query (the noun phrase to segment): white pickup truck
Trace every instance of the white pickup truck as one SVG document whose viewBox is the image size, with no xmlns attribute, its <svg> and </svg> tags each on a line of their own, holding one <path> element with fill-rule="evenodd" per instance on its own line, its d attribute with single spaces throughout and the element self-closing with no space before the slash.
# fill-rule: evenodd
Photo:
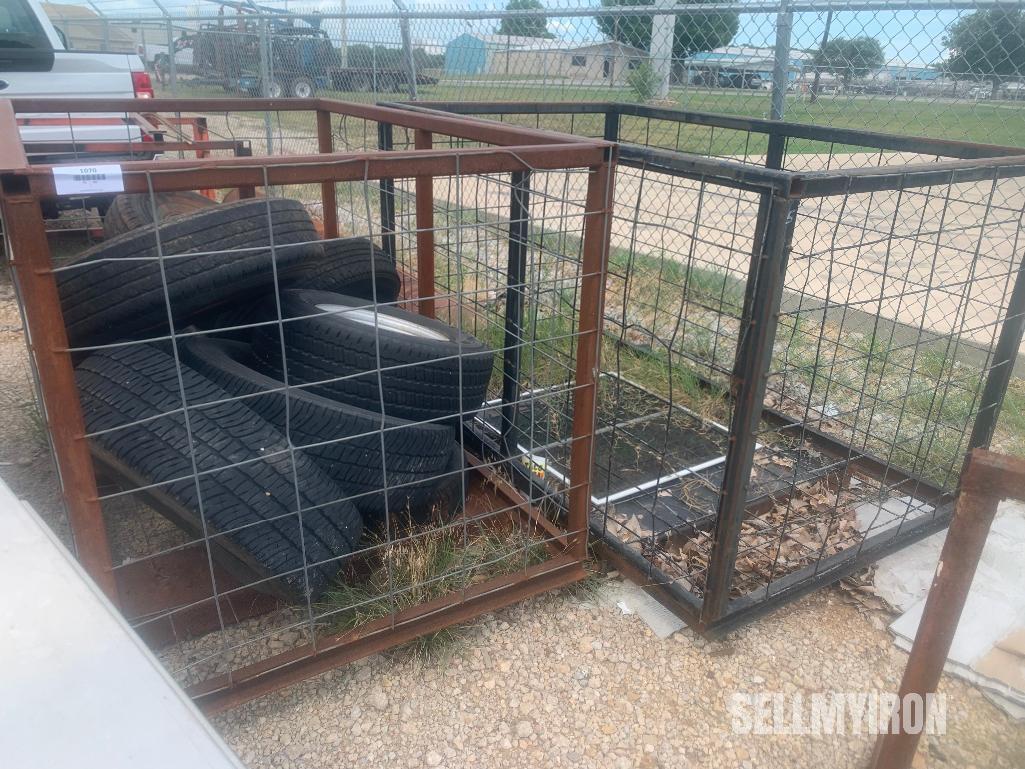
<svg viewBox="0 0 1025 769">
<path fill-rule="evenodd" d="M 153 98 L 151 78 L 137 55 L 68 50 L 60 33 L 49 20 L 37 0 L 0 0 L 0 98 L 26 97 L 107 99 L 112 98 Z M 100 115 L 93 113 L 88 120 L 72 115 L 55 120 L 53 115 L 18 114 L 19 130 L 23 141 L 139 141 L 142 131 L 122 114 Z M 97 117 L 111 118 L 108 122 L 96 121 Z"/>
</svg>

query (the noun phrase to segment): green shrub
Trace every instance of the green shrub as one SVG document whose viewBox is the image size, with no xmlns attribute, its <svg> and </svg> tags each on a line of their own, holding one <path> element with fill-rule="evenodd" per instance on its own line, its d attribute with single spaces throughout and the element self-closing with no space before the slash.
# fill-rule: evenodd
<svg viewBox="0 0 1025 769">
<path fill-rule="evenodd" d="M 660 80 L 659 76 L 648 62 L 644 62 L 628 73 L 627 82 L 630 89 L 637 101 L 645 102 L 654 98 L 658 91 Z"/>
</svg>

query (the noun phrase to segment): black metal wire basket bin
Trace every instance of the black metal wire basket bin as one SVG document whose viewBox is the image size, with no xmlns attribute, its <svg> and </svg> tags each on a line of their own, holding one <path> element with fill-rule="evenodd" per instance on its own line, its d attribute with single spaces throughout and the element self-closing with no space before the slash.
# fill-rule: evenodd
<svg viewBox="0 0 1025 769">
<path fill-rule="evenodd" d="M 1025 270 L 1022 265 L 1025 150 L 622 104 L 420 103 L 408 109 L 438 109 L 620 141 L 606 300 L 591 503 L 591 530 L 612 560 L 702 631 L 719 633 L 811 588 L 828 584 L 948 524 L 966 450 L 991 444 L 1021 345 L 1025 307 Z M 540 417 L 536 409 L 518 428 L 537 448 L 530 469 L 537 481 L 558 485 L 567 430 L 552 408 Z M 536 249 L 559 234 L 532 227 L 526 240 Z"/>
</svg>

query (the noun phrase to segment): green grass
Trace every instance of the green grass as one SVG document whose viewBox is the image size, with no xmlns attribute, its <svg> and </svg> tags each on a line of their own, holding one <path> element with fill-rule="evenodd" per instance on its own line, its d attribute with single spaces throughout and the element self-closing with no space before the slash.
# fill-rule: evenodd
<svg viewBox="0 0 1025 769">
<path fill-rule="evenodd" d="M 542 541 L 521 530 L 487 527 L 465 534 L 461 527 L 415 529 L 405 533 L 404 538 L 391 544 L 377 543 L 368 573 L 348 582 L 340 582 L 326 593 L 316 608 L 323 618 L 323 630 L 329 633 L 353 629 L 427 602 L 456 593 L 473 585 L 541 563 L 547 558 L 548 552 Z M 427 661 L 444 654 L 461 636 L 459 628 L 449 628 L 416 639 L 405 647 L 417 659 Z"/>
<path fill-rule="evenodd" d="M 998 420 L 996 432 L 993 443 L 993 448 L 1013 455 L 1025 457 L 1025 379 L 1016 377 L 1011 380 Z"/>
<path fill-rule="evenodd" d="M 784 119 L 793 122 L 1008 145 L 1022 145 L 1021 118 L 1024 108 L 1017 103 L 908 100 L 876 96 L 841 96 L 819 99 L 815 104 L 788 97 Z M 538 102 L 567 101 L 634 101 L 627 87 L 584 87 L 565 80 L 519 84 L 517 77 L 493 77 L 462 80 L 443 80 L 436 85 L 418 88 L 419 100 L 450 101 L 515 101 Z M 623 141 L 719 155 L 764 154 L 764 139 L 737 132 L 686 125 L 682 131 L 674 124 L 624 118 L 621 127 Z M 770 101 L 769 92 L 673 88 L 668 105 L 689 110 L 767 119 Z M 601 136 L 603 116 L 526 115 L 513 118 L 514 122 L 584 135 Z M 408 92 L 377 93 L 326 91 L 320 93 L 323 97 L 362 102 L 409 100 Z M 177 96 L 224 98 L 227 94 L 218 86 L 195 86 L 188 78 L 181 78 L 175 92 Z M 828 144 L 794 139 L 788 146 L 788 153 L 828 152 Z M 158 87 L 158 96 L 172 96 L 169 86 Z M 303 119 L 312 126 L 312 115 Z"/>
<path fill-rule="evenodd" d="M 841 412 L 841 416 L 827 420 L 825 429 L 948 489 L 955 483 L 976 414 L 986 375 L 980 361 L 944 336 L 928 342 L 911 343 L 897 334 L 880 332 L 865 334 L 807 318 L 790 319 L 780 327 L 772 366 L 777 375 L 770 388 L 792 393 L 791 412 L 798 416 L 805 405 L 821 406 L 825 403 Z M 1025 456 L 1025 379 L 1013 377 L 1003 406 L 993 441 L 994 449 Z"/>
</svg>

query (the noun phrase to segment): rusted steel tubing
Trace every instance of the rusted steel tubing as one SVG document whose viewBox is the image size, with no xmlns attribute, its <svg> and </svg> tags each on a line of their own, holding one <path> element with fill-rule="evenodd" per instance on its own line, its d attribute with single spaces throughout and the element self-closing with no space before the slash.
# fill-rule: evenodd
<svg viewBox="0 0 1025 769">
<path fill-rule="evenodd" d="M 207 714 L 217 713 L 350 662 L 489 612 L 542 592 L 567 585 L 586 577 L 586 572 L 576 556 L 566 555 L 551 559 L 516 573 L 499 577 L 468 588 L 463 594 L 457 593 L 415 606 L 352 631 L 319 639 L 316 645 L 308 644 L 235 670 L 230 676 L 222 675 L 188 688 L 187 692 Z"/>
<path fill-rule="evenodd" d="M 344 104 L 344 114 L 370 120 L 387 122 L 406 127 L 489 144 L 505 145 L 562 143 L 573 139 L 566 135 L 553 132 L 455 115 L 451 113 L 417 109 L 411 110 L 360 104 Z"/>
<path fill-rule="evenodd" d="M 346 154 L 273 157 L 210 158 L 195 160 L 134 161 L 121 163 L 125 192 L 148 192 L 147 173 L 152 180 L 154 192 L 249 186 L 307 184 L 329 181 L 361 181 L 365 179 L 408 178 L 420 175 L 470 175 L 540 169 L 564 169 L 590 167 L 602 161 L 603 148 L 590 142 L 560 146 L 552 145 L 517 147 L 513 150 L 494 148 L 437 151 L 370 152 Z M 37 165 L 19 170 L 31 180 L 33 194 L 43 198 L 56 197 L 51 165 Z"/>
<path fill-rule="evenodd" d="M 202 152 L 214 150 L 237 150 L 245 142 L 233 140 L 203 140 L 174 142 L 82 141 L 78 142 L 62 141 L 38 141 L 22 143 L 26 153 L 34 154 L 73 153 L 133 153 L 190 152 Z M 67 160 L 72 163 L 73 158 Z"/>
<path fill-rule="evenodd" d="M 999 502 L 1004 498 L 1025 499 L 1025 461 L 1005 457 L 977 448 L 970 453 L 961 480 L 960 492 L 900 687 L 895 724 L 902 725 L 906 698 L 913 693 L 921 696 L 921 707 L 926 707 L 925 695 L 935 693 Z M 879 736 L 873 757 L 872 769 L 909 769 L 922 733 L 908 734 L 898 727 L 894 732 Z M 926 723 L 924 712 L 921 722 Z"/>
<path fill-rule="evenodd" d="M 558 133 L 491 122 L 449 114 L 414 111 L 325 99 L 117 99 L 107 100 L 20 98 L 11 100 L 16 113 L 59 113 L 122 112 L 130 113 L 191 112 L 254 112 L 273 111 L 290 112 L 323 110 L 331 113 L 429 131 L 488 144 L 513 145 L 532 143 L 560 143 L 566 141 L 566 136 Z"/>
<path fill-rule="evenodd" d="M 0 170 L 23 168 L 29 164 L 21 141 L 14 110 L 10 101 L 0 99 Z"/>
<path fill-rule="evenodd" d="M 0 209 L 11 248 L 11 262 L 18 284 L 31 349 L 37 370 L 39 387 L 53 446 L 77 556 L 87 572 L 115 605 L 120 605 L 107 537 L 82 415 L 61 309 L 57 285 L 51 268 L 49 248 L 42 212 L 37 201 L 28 194 L 5 194 L 0 194 Z"/>
<path fill-rule="evenodd" d="M 501 145 L 531 143 L 562 143 L 580 138 L 571 134 L 472 117 L 463 117 L 454 112 L 442 111 L 423 107 L 420 103 L 403 103 L 398 107 L 378 105 L 375 109 L 386 109 L 416 115 L 417 126 L 435 132 L 486 143 Z M 453 119 L 472 120 L 472 125 L 455 129 L 462 132 L 457 134 L 448 123 L 435 123 Z M 360 107 L 366 105 L 356 105 L 356 110 Z"/>
<path fill-rule="evenodd" d="M 429 175 L 415 177 L 415 199 L 417 271 L 417 295 L 419 299 L 419 314 L 431 318 L 436 317 L 435 298 L 435 281 L 436 273 L 434 248 L 434 194 L 433 177 Z M 431 150 L 433 146 L 433 137 L 430 132 L 418 129 L 414 135 L 414 146 L 417 151 Z"/>
<path fill-rule="evenodd" d="M 605 162 L 590 171 L 586 193 L 582 248 L 580 302 L 572 420 L 570 484 L 568 495 L 567 528 L 570 533 L 573 551 L 581 559 L 586 558 L 594 430 L 596 415 L 596 393 L 599 369 L 605 281 L 607 269 L 614 194 L 615 147 L 611 147 Z"/>
<path fill-rule="evenodd" d="M 322 181 L 321 186 L 322 208 L 322 216 L 325 238 L 337 238 L 339 234 L 337 206 L 335 183 L 331 181 Z M 331 129 L 331 113 L 324 110 L 318 110 L 316 114 L 318 141 L 318 151 L 323 154 L 331 154 L 333 150 L 333 141 Z"/>
</svg>

